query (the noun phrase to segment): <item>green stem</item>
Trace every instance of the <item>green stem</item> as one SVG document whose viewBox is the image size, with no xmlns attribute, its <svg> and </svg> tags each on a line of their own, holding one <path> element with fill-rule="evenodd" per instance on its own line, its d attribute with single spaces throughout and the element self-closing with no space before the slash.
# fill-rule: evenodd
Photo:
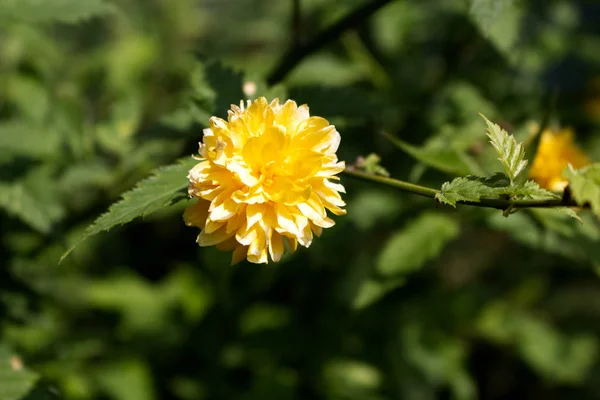
<svg viewBox="0 0 600 400">
<path fill-rule="evenodd" d="M 564 207 L 580 207 L 573 201 L 568 199 L 544 200 L 518 200 L 502 199 L 482 198 L 479 202 L 459 201 L 458 204 L 480 207 L 504 210 L 511 208 L 541 208 Z M 434 199 L 439 190 L 426 187 L 395 179 L 372 174 L 361 171 L 352 168 L 348 168 L 343 172 L 347 175 L 363 180 L 382 184 L 397 188 L 403 191 L 423 196 Z"/>
<path fill-rule="evenodd" d="M 427 197 L 431 198 L 435 198 L 435 195 L 440 191 L 422 186 L 399 180 L 378 175 L 376 175 L 348 168 L 344 171 L 345 174 L 364 180 L 380 183 L 397 188 L 403 191 Z"/>
</svg>

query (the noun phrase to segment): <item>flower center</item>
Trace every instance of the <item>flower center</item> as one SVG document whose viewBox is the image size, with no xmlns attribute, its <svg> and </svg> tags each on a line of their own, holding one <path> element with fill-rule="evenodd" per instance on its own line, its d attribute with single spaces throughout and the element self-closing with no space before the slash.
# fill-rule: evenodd
<svg viewBox="0 0 600 400">
<path fill-rule="evenodd" d="M 273 176 L 272 163 L 270 163 L 264 166 L 261 166 L 260 171 L 261 176 L 260 179 L 261 180 L 263 185 L 266 186 L 271 186 L 273 183 Z"/>
</svg>

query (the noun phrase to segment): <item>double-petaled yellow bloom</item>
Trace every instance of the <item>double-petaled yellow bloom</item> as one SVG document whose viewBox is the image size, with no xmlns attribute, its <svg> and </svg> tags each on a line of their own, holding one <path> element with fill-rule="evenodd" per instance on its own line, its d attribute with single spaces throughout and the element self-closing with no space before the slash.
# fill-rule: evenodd
<svg viewBox="0 0 600 400">
<path fill-rule="evenodd" d="M 541 187 L 558 192 L 564 190 L 569 181 L 562 176 L 563 170 L 570 164 L 577 169 L 586 166 L 590 161 L 586 153 L 575 144 L 572 130 L 567 129 L 557 131 L 545 130 L 541 135 L 538 148 L 531 168 L 529 174 L 530 178 L 535 180 Z"/>
<path fill-rule="evenodd" d="M 340 136 L 336 129 L 323 118 L 310 116 L 307 105 L 298 106 L 291 99 L 281 105 L 277 99 L 269 103 L 262 97 L 239 107 L 232 105 L 226 121 L 216 117 L 210 118 L 210 128 L 205 130 L 199 150 L 202 161 L 189 171 L 189 195 L 199 200 L 185 210 L 184 219 L 187 225 L 199 227 L 201 231 L 197 239 L 200 246 L 216 245 L 220 250 L 233 250 L 232 264 L 247 258 L 252 263 L 268 263 L 268 253 L 273 261 L 278 261 L 285 251 L 284 240 L 288 243 L 290 251 L 295 251 L 299 244 L 308 248 L 314 235 L 320 236 L 322 228 L 332 227 L 335 222 L 327 216 L 326 209 L 336 215 L 346 214 L 340 192 L 345 193 L 344 186 L 332 181 L 339 179 L 335 175 L 344 170 L 345 162 L 338 162 L 336 152 L 340 142 Z"/>
</svg>

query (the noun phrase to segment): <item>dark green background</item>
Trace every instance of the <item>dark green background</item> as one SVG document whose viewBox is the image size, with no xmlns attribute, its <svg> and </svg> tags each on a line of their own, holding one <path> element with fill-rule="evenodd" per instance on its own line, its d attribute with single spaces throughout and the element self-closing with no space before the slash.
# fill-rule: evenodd
<svg viewBox="0 0 600 400">
<path fill-rule="evenodd" d="M 336 124 L 343 140 L 337 156 L 350 164 L 359 156 L 377 152 L 392 176 L 437 188 L 457 174 L 500 170 L 486 139 L 479 111 L 524 139 L 531 121 L 576 127 L 579 141 L 594 160 L 600 159 L 600 112 L 592 106 L 600 97 L 600 2 L 564 0 L 532 1 L 393 0 L 368 18 L 357 18 L 351 26 L 305 58 L 273 87 L 265 83 L 289 45 L 301 46 L 368 1 L 299 0 L 300 15 L 293 18 L 293 0 L 114 0 L 109 11 L 71 24 L 62 11 L 51 19 L 36 7 L 0 18 L 0 343 L 18 352 L 40 379 L 30 399 L 198 400 L 337 399 L 343 400 L 426 399 L 600 399 L 599 335 L 600 329 L 600 230 L 596 218 L 583 211 L 584 225 L 552 211 L 521 212 L 504 219 L 500 211 L 436 206 L 433 201 L 343 176 L 348 213 L 309 247 L 272 265 L 228 264 L 230 255 L 195 245 L 196 230 L 184 226 L 181 216 L 187 201 L 85 241 L 60 266 L 57 259 L 112 202 L 157 167 L 194 153 L 210 115 L 225 116 L 228 105 L 243 99 L 242 82 L 256 82 L 259 95 L 293 99 Z M 403 152 L 381 135 L 384 130 L 415 146 L 420 162 Z"/>
</svg>

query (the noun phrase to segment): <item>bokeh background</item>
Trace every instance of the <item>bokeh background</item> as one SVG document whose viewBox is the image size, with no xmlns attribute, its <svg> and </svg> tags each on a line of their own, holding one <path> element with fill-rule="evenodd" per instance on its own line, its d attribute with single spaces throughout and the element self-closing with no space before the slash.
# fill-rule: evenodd
<svg viewBox="0 0 600 400">
<path fill-rule="evenodd" d="M 150 216 L 83 242 L 59 265 L 60 256 L 108 206 L 156 168 L 194 153 L 210 115 L 225 116 L 229 104 L 260 95 L 293 99 L 336 124 L 343 138 L 338 157 L 348 163 L 374 152 L 393 177 L 436 187 L 458 175 L 493 173 L 498 168 L 486 140 L 479 111 L 524 140 L 541 125 L 574 127 L 578 141 L 593 159 L 600 160 L 600 2 L 588 0 L 344 0 L 20 0 L 0 5 L 0 400 L 14 400 L 23 386 L 36 385 L 27 400 L 202 400 L 329 399 L 333 400 L 526 399 L 600 399 L 600 228 L 594 216 L 582 211 L 583 225 L 559 213 L 541 210 L 521 212 L 506 218 L 497 210 L 440 207 L 431 200 L 343 176 L 348 213 L 311 245 L 275 264 L 229 266 L 229 254 L 195 245 L 196 230 L 184 226 L 181 216 L 187 199 Z M 402 140 L 393 144 L 382 132 Z M 295 57 L 310 45 L 306 58 Z"/>
</svg>

